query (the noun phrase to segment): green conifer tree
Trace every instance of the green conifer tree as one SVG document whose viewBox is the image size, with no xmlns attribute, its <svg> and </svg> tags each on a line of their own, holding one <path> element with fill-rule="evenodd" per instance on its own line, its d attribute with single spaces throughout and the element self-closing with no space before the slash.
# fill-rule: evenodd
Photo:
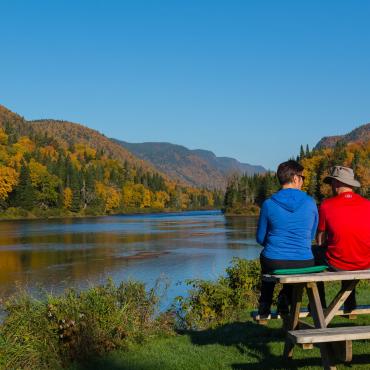
<svg viewBox="0 0 370 370">
<path fill-rule="evenodd" d="M 34 187 L 32 186 L 29 169 L 24 161 L 21 166 L 19 180 L 18 184 L 14 191 L 14 204 L 16 207 L 20 207 L 26 210 L 30 210 L 34 207 L 35 203 L 36 193 Z"/>
</svg>

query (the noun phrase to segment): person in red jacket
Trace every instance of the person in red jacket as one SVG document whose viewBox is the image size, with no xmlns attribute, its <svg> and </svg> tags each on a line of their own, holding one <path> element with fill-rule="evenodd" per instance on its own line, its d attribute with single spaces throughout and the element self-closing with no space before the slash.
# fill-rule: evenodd
<svg viewBox="0 0 370 370">
<path fill-rule="evenodd" d="M 357 270 L 370 269 L 370 201 L 359 195 L 354 192 L 354 188 L 361 187 L 360 183 L 354 178 L 354 174 L 352 169 L 344 166 L 336 166 L 331 169 L 330 175 L 325 178 L 324 182 L 331 185 L 334 196 L 324 201 L 319 208 L 319 219 L 317 239 L 317 245 L 325 247 L 325 261 L 331 270 L 337 271 L 344 270 Z M 350 310 L 356 305 L 355 295 L 354 292 L 345 303 L 345 309 Z"/>
</svg>

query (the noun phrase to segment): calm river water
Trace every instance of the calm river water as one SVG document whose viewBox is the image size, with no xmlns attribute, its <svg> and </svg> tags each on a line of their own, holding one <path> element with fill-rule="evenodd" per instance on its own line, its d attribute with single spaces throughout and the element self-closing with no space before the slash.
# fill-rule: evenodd
<svg viewBox="0 0 370 370">
<path fill-rule="evenodd" d="M 257 258 L 261 250 L 255 241 L 256 217 L 225 217 L 218 211 L 201 211 L 195 212 L 126 216 L 128 215 L 94 218 L 46 220 L 35 220 L 0 222 L 0 298 L 13 293 L 16 285 L 21 284 L 32 290 L 40 287 L 57 293 L 67 287 L 85 288 L 90 284 L 101 282 L 111 276 L 116 283 L 128 279 L 137 279 L 145 282 L 152 287 L 158 277 L 164 278 L 170 285 L 166 294 L 162 299 L 162 308 L 167 307 L 177 295 L 186 293 L 187 287 L 182 283 L 185 279 L 194 278 L 216 279 L 229 264 L 233 256 L 251 259 Z"/>
</svg>

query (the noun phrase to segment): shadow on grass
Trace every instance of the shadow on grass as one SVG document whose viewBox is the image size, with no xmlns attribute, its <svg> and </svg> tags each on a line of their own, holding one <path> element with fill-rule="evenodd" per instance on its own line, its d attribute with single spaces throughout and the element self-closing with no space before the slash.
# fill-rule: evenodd
<svg viewBox="0 0 370 370">
<path fill-rule="evenodd" d="M 203 345 L 218 344 L 226 346 L 232 346 L 238 349 L 240 353 L 244 354 L 253 363 L 238 363 L 232 364 L 232 369 L 239 370 L 282 369 L 290 369 L 309 368 L 313 366 L 322 367 L 321 356 L 302 358 L 290 359 L 283 359 L 283 350 L 285 334 L 282 329 L 268 327 L 251 322 L 237 322 L 230 324 L 224 325 L 215 329 L 210 329 L 202 331 L 189 331 L 182 333 L 190 336 L 191 340 L 194 345 Z M 356 364 L 370 364 L 370 359 L 368 354 L 354 355 L 352 362 L 341 366 L 356 368 Z M 272 353 L 271 348 L 274 344 L 280 347 Z M 302 351 L 298 357 L 302 357 Z M 275 354 L 279 352 L 282 354 Z"/>
<path fill-rule="evenodd" d="M 243 363 L 237 364 L 233 364 L 232 367 L 233 370 L 251 370 L 272 369 L 276 370 L 281 369 L 281 370 L 290 369 L 306 369 L 310 368 L 314 366 L 318 367 L 322 367 L 321 358 L 294 359 L 288 360 L 284 360 L 273 355 L 270 361 L 261 361 L 260 363 L 248 364 Z M 357 365 L 369 365 L 369 355 L 362 354 L 364 355 L 357 355 L 351 363 L 342 363 L 341 366 L 342 367 L 350 369 L 357 369 Z M 336 362 L 336 366 L 338 366 L 340 362 Z M 364 369 L 366 367 L 361 367 Z"/>
<path fill-rule="evenodd" d="M 88 362 L 80 363 L 73 368 L 73 370 L 153 370 L 152 366 L 140 364 L 134 365 L 132 363 L 128 364 L 122 363 L 122 361 L 118 361 L 113 358 L 109 357 L 102 357 L 100 358 L 92 359 Z"/>
</svg>

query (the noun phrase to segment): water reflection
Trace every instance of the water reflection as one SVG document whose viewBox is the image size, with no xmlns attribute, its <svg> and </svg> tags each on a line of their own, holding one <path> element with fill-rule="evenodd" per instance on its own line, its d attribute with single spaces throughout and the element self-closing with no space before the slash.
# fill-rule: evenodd
<svg viewBox="0 0 370 370">
<path fill-rule="evenodd" d="M 129 278 L 140 279 L 152 285 L 157 278 L 163 274 L 170 280 L 171 285 L 163 305 L 166 306 L 176 295 L 185 293 L 186 287 L 175 283 L 191 278 L 215 279 L 221 274 L 234 255 L 250 259 L 258 257 L 260 249 L 255 242 L 256 219 L 252 217 L 225 217 L 219 212 L 187 212 L 178 214 L 104 217 L 97 218 L 0 222 L 0 296 L 6 296 L 15 290 L 15 281 L 33 290 L 37 285 L 56 292 L 69 286 L 84 287 L 91 283 L 101 282 L 110 276 L 117 282 Z"/>
</svg>

